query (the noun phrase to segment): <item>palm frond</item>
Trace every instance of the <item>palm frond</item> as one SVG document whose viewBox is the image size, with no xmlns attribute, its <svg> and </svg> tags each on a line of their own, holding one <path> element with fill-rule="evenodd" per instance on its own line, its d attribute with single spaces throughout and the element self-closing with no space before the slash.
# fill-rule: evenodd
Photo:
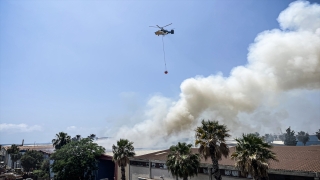
<svg viewBox="0 0 320 180">
<path fill-rule="evenodd" d="M 266 143 L 260 138 L 254 135 L 250 134 L 244 134 L 243 133 L 242 138 L 236 138 L 237 143 L 236 148 L 236 150 L 231 156 L 232 159 L 236 160 L 236 166 L 241 172 L 243 174 L 246 176 L 250 173 L 252 176 L 263 177 L 267 177 L 268 163 L 269 160 L 273 160 L 277 161 L 275 153 L 271 151 L 272 146 L 267 143 Z"/>
<path fill-rule="evenodd" d="M 117 141 L 117 146 L 115 145 L 112 146 L 113 156 L 113 161 L 117 163 L 119 167 L 124 166 L 125 166 L 129 163 L 129 159 L 130 157 L 134 157 L 135 155 L 133 144 L 133 143 L 126 139 L 119 139 L 121 140 Z"/>
<path fill-rule="evenodd" d="M 176 145 L 170 147 L 170 153 L 168 154 L 166 164 L 168 168 L 168 171 L 170 171 L 174 178 L 175 177 L 177 176 L 183 178 L 188 177 L 192 177 L 197 174 L 197 170 L 200 165 L 200 155 L 198 154 L 193 154 L 191 150 L 192 145 L 191 144 L 181 143 L 180 142 Z"/>
<path fill-rule="evenodd" d="M 196 128 L 195 132 L 196 141 L 195 139 L 195 144 L 196 146 L 200 145 L 199 152 L 206 160 L 209 157 L 216 159 L 220 159 L 223 157 L 221 156 L 227 157 L 229 153 L 229 149 L 226 143 L 225 142 L 225 138 L 232 136 L 229 134 L 227 129 L 225 125 L 221 125 L 218 121 L 209 121 L 202 120 L 201 122 L 201 126 Z M 210 152 L 210 150 L 211 149 L 214 151 Z"/>
</svg>

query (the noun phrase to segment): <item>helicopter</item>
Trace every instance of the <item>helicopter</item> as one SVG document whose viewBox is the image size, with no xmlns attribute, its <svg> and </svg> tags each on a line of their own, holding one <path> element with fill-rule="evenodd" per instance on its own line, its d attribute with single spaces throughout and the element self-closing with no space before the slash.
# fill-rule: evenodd
<svg viewBox="0 0 320 180">
<path fill-rule="evenodd" d="M 168 24 L 168 25 L 161 27 L 157 25 L 155 26 L 148 26 L 151 27 L 159 28 L 161 30 L 156 31 L 155 34 L 159 36 L 159 35 L 163 35 L 164 36 L 168 34 L 174 34 L 174 30 L 173 29 L 170 31 L 163 28 L 172 24 L 173 23 Z"/>
</svg>

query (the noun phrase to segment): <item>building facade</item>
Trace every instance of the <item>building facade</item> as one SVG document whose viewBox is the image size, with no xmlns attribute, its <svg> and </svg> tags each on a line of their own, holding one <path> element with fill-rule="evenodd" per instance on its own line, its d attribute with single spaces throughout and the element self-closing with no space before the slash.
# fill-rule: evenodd
<svg viewBox="0 0 320 180">
<path fill-rule="evenodd" d="M 319 180 L 320 170 L 320 146 L 277 146 L 272 149 L 276 154 L 279 161 L 270 161 L 268 175 L 270 180 Z M 158 152 L 137 156 L 130 160 L 129 173 L 129 180 L 144 180 L 148 179 L 163 180 L 175 180 L 165 165 L 167 155 L 169 154 L 169 150 L 164 150 Z M 251 175 L 247 177 L 242 176 L 239 170 L 235 166 L 235 161 L 228 158 L 223 158 L 219 162 L 220 172 L 224 179 L 228 180 L 235 179 L 252 179 Z M 201 159 L 201 164 L 198 170 L 198 176 L 190 178 L 191 180 L 195 179 L 200 180 L 213 180 L 212 171 L 212 166 L 210 158 L 207 160 Z M 230 155 L 235 151 L 235 147 L 230 147 Z M 198 149 L 194 148 L 191 150 L 197 154 Z"/>
<path fill-rule="evenodd" d="M 320 145 L 320 141 L 317 137 L 316 135 L 309 135 L 309 141 L 306 142 L 306 146 L 316 145 Z M 297 139 L 298 140 L 297 145 L 298 146 L 304 146 L 304 144 L 300 141 Z"/>
</svg>

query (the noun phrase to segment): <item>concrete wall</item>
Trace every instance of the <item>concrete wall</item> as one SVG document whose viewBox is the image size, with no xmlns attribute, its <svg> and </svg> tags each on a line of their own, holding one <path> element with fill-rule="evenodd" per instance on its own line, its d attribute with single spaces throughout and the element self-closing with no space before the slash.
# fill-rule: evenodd
<svg viewBox="0 0 320 180">
<path fill-rule="evenodd" d="M 138 176 L 139 177 L 149 178 L 149 168 L 145 167 L 135 166 L 130 165 L 130 176 L 129 180 L 138 180 Z"/>
<path fill-rule="evenodd" d="M 166 180 L 175 180 L 175 178 L 173 178 L 170 172 L 166 169 L 155 168 L 151 168 L 151 174 L 153 179 L 159 179 L 163 180 L 159 177 L 161 176 Z"/>
<path fill-rule="evenodd" d="M 198 173 L 198 175 L 191 178 L 189 179 L 192 180 L 209 180 L 209 175 L 207 174 L 202 173 Z"/>
</svg>

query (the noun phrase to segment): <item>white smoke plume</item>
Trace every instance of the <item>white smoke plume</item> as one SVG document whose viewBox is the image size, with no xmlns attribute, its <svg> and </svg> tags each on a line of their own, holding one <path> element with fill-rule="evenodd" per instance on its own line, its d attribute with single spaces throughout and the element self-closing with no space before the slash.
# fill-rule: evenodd
<svg viewBox="0 0 320 180">
<path fill-rule="evenodd" d="M 132 127 L 121 127 L 115 138 L 127 138 L 135 143 L 136 147 L 147 147 L 168 144 L 177 137 L 191 137 L 194 133 L 194 129 L 202 119 L 218 120 L 226 125 L 234 136 L 247 132 L 258 132 L 267 127 L 271 131 L 281 127 L 281 121 L 287 119 L 290 115 L 284 104 L 289 103 L 288 99 L 294 95 L 301 96 L 305 93 L 312 92 L 319 96 L 320 82 L 320 5 L 302 1 L 293 2 L 279 15 L 278 20 L 281 29 L 276 29 L 265 31 L 259 34 L 249 48 L 247 65 L 235 67 L 231 72 L 229 77 L 224 77 L 220 74 L 205 77 L 199 76 L 182 81 L 180 99 L 175 101 L 159 96 L 155 96 L 150 99 L 146 115 L 146 120 Z M 319 112 L 310 122 L 316 124 L 319 119 Z"/>
</svg>

